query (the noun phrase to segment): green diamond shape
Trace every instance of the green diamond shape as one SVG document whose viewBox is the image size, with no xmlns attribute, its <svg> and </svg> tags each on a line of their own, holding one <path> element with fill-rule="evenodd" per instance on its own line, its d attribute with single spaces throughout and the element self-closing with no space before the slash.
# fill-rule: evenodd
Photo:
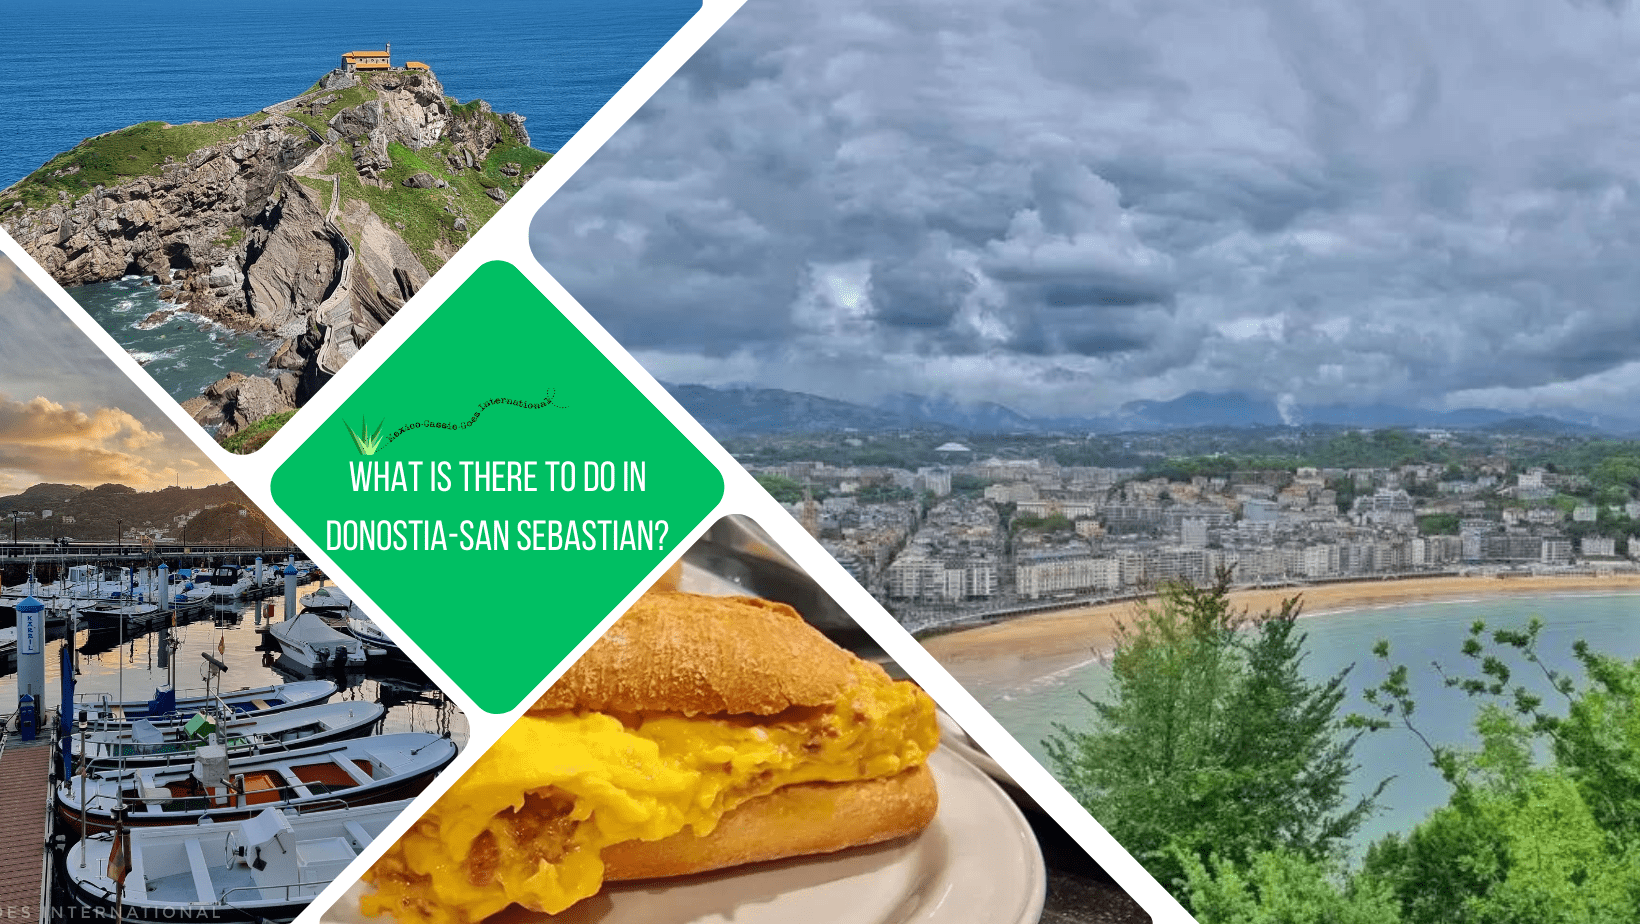
<svg viewBox="0 0 1640 924">
<path fill-rule="evenodd" d="M 499 261 L 483 265 L 351 395 L 273 475 L 273 498 L 481 708 L 502 713 L 516 706 L 722 499 L 722 474 L 515 267 Z M 501 466 L 503 491 L 480 490 L 480 462 L 518 462 Z M 594 489 L 588 489 L 588 461 L 596 464 Z M 435 523 L 443 528 L 443 548 L 435 547 Z"/>
</svg>

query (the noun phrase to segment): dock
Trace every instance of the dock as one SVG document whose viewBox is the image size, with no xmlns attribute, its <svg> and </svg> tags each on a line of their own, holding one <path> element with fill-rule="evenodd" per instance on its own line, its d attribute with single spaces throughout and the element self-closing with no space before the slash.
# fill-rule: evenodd
<svg viewBox="0 0 1640 924">
<path fill-rule="evenodd" d="M 0 819 L 6 820 L 0 826 L 0 920 L 41 922 L 45 906 L 49 855 L 47 843 L 51 804 L 48 778 L 54 750 L 49 742 L 49 728 L 37 741 L 23 742 L 15 735 L 6 738 L 0 730 Z"/>
</svg>

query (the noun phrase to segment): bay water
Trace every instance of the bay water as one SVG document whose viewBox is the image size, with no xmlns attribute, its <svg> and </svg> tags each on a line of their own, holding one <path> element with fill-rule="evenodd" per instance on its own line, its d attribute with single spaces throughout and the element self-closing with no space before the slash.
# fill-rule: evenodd
<svg viewBox="0 0 1640 924">
<path fill-rule="evenodd" d="M 1479 742 L 1472 727 L 1481 702 L 1443 684 L 1441 672 L 1476 677 L 1479 667 L 1459 652 L 1473 620 L 1483 620 L 1490 631 L 1501 628 L 1523 629 L 1534 616 L 1544 621 L 1538 651 L 1549 668 L 1583 679 L 1571 648 L 1581 638 L 1599 652 L 1626 659 L 1640 658 L 1640 594 L 1568 594 L 1493 598 L 1391 605 L 1308 616 L 1299 623 L 1307 637 L 1305 671 L 1315 681 L 1349 668 L 1344 712 L 1375 714 L 1361 692 L 1383 680 L 1386 666 L 1371 654 L 1377 640 L 1389 640 L 1392 662 L 1408 665 L 1419 730 L 1439 745 L 1472 745 Z M 1023 670 L 1008 678 L 992 672 L 963 677 L 960 664 L 952 667 L 958 679 L 1037 758 L 1050 768 L 1042 741 L 1062 727 L 1080 731 L 1093 727 L 1093 711 L 1082 695 L 1098 700 L 1108 693 L 1109 669 L 1103 660 L 1091 656 L 1087 662 L 1039 677 Z M 1353 845 L 1357 852 L 1387 833 L 1408 831 L 1451 796 L 1450 788 L 1430 763 L 1430 754 L 1409 731 L 1395 729 L 1365 734 L 1354 751 L 1359 764 L 1351 785 L 1355 797 L 1368 793 L 1381 781 L 1390 780 L 1380 799 L 1380 811 L 1361 829 Z M 1554 707 L 1558 699 L 1539 670 L 1512 657 L 1513 683 L 1526 684 Z"/>
</svg>

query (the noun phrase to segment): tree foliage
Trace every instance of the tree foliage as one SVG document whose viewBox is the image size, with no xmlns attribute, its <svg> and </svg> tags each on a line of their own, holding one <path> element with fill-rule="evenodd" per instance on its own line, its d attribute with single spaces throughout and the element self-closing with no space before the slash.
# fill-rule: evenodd
<svg viewBox="0 0 1640 924">
<path fill-rule="evenodd" d="M 1218 860 L 1206 865 L 1192 857 L 1187 860 L 1184 894 L 1199 921 L 1217 924 L 1396 924 L 1401 920 L 1393 894 L 1381 883 L 1367 881 L 1349 886 L 1338 885 L 1327 862 L 1307 859 L 1285 850 L 1255 854 L 1244 867 Z"/>
<path fill-rule="evenodd" d="M 1304 635 L 1295 630 L 1300 607 L 1296 598 L 1255 617 L 1230 606 L 1226 576 L 1211 588 L 1171 585 L 1118 631 L 1109 696 L 1091 704 L 1093 727 L 1079 731 L 1061 723 L 1044 745 L 1057 776 L 1103 825 L 1165 885 L 1183 887 L 1192 868 L 1244 866 L 1263 853 L 1282 851 L 1311 863 L 1331 858 L 1371 811 L 1372 797 L 1349 804 L 1345 794 L 1358 732 L 1346 732 L 1340 713 L 1346 671 L 1315 684 L 1302 673 Z"/>
<path fill-rule="evenodd" d="M 1461 651 L 1477 668 L 1474 673 L 1446 675 L 1446 683 L 1480 700 L 1475 726 L 1481 745 L 1469 750 L 1434 744 L 1418 731 L 1404 665 L 1391 666 L 1384 681 L 1367 692 L 1384 722 L 1402 725 L 1421 741 L 1453 791 L 1448 802 L 1406 835 L 1392 835 L 1372 846 L 1358 879 L 1378 883 L 1394 892 L 1406 924 L 1619 924 L 1636 920 L 1640 904 L 1640 662 L 1628 663 L 1596 653 L 1580 641 L 1573 651 L 1586 679 L 1582 686 L 1545 663 L 1537 648 L 1542 623 L 1534 618 L 1524 630 L 1501 629 L 1488 633 L 1484 622 L 1474 622 Z M 1389 645 L 1380 641 L 1375 653 L 1388 664 Z M 1541 676 L 1538 693 L 1520 675 Z"/>
</svg>

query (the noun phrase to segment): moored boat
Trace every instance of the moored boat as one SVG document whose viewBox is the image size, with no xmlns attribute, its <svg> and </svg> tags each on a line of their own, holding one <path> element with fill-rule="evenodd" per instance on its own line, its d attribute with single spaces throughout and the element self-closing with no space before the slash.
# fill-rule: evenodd
<svg viewBox="0 0 1640 924">
<path fill-rule="evenodd" d="M 350 611 L 342 630 L 365 644 L 382 650 L 390 655 L 403 655 L 403 651 L 397 642 L 370 619 L 355 608 Z"/>
<path fill-rule="evenodd" d="M 118 906 L 121 920 L 215 922 L 291 921 L 403 811 L 408 801 L 345 809 L 302 813 L 269 808 L 242 821 L 132 829 L 125 833 L 129 868 L 122 885 L 109 873 L 115 838 L 111 831 L 82 839 L 67 852 L 63 868 L 74 899 L 89 917 L 113 920 Z"/>
<path fill-rule="evenodd" d="M 243 569 L 236 566 L 219 566 L 203 577 L 203 586 L 207 587 L 214 601 L 222 603 L 229 603 L 249 594 L 256 586 L 252 576 Z"/>
<path fill-rule="evenodd" d="M 54 800 L 59 820 L 81 834 L 114 829 L 114 808 L 123 802 L 128 808 L 126 824 L 143 827 L 199 823 L 205 816 L 216 822 L 248 818 L 267 808 L 304 810 L 321 805 L 331 807 L 358 806 L 415 797 L 456 756 L 457 748 L 449 739 L 429 733 L 403 733 L 370 737 L 213 762 L 207 752 L 197 753 L 193 765 L 142 768 L 72 777 L 54 788 Z"/>
<path fill-rule="evenodd" d="M 307 609 L 319 611 L 332 610 L 347 610 L 352 606 L 352 602 L 346 592 L 333 585 L 319 587 L 310 593 L 299 598 L 301 605 Z"/>
<path fill-rule="evenodd" d="M 386 712 L 380 704 L 355 701 L 309 706 L 265 716 L 249 716 L 232 719 L 218 727 L 202 714 L 184 725 L 157 725 L 142 719 L 128 726 L 96 730 L 67 739 L 76 767 L 82 758 L 94 769 L 164 765 L 192 761 L 194 752 L 218 736 L 230 758 L 275 749 L 301 747 L 366 735 Z"/>
<path fill-rule="evenodd" d="M 156 723 L 182 721 L 203 710 L 225 706 L 237 714 L 267 714 L 324 703 L 335 694 L 338 686 L 331 680 L 314 680 L 246 688 L 207 695 L 190 692 L 180 695 L 161 689 L 149 700 L 114 700 L 111 694 L 81 694 L 75 697 L 75 718 L 83 717 L 95 726 L 127 724 L 143 719 Z"/>
<path fill-rule="evenodd" d="M 373 651 L 379 655 L 385 653 L 379 648 L 373 649 L 358 639 L 338 631 L 329 625 L 315 612 L 303 612 L 290 620 L 274 623 L 268 627 L 268 633 L 277 640 L 284 656 L 302 667 L 363 665 Z"/>
</svg>

